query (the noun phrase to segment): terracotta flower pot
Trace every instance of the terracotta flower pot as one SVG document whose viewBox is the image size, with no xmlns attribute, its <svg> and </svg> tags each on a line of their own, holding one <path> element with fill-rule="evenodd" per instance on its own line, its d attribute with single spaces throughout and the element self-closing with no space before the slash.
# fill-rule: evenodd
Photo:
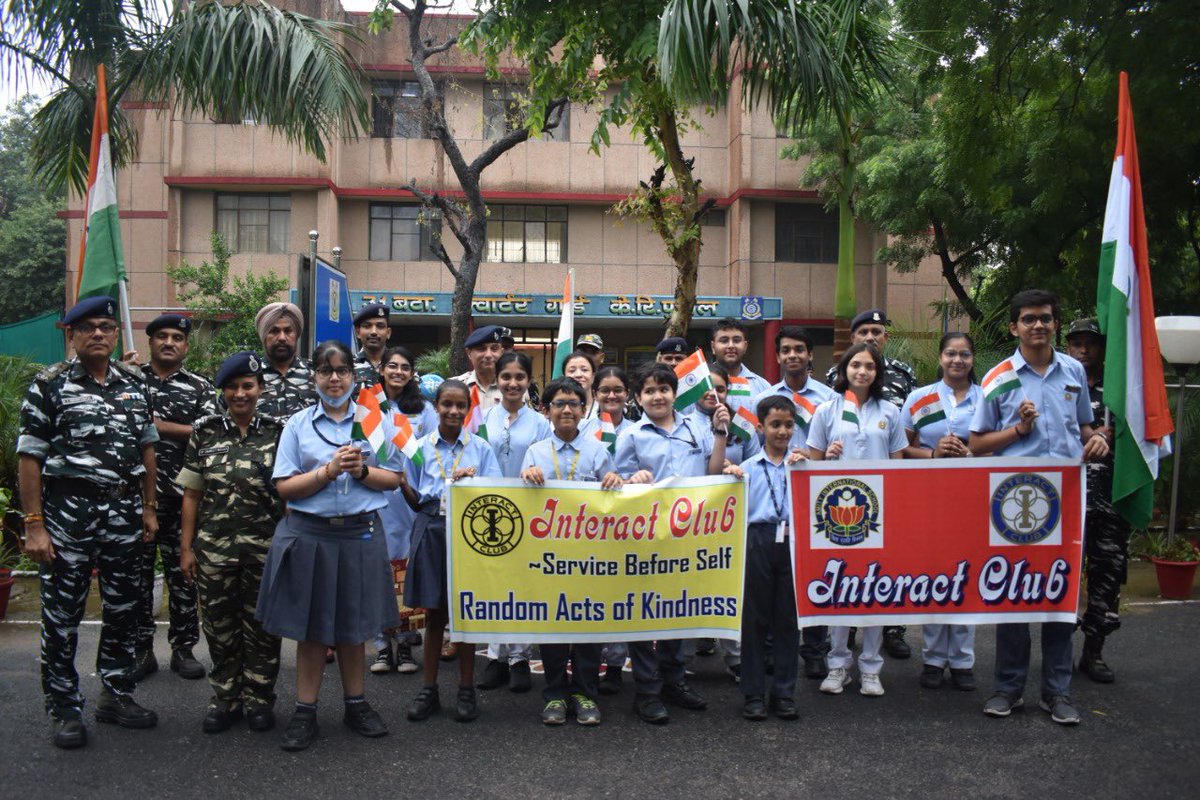
<svg viewBox="0 0 1200 800">
<path fill-rule="evenodd" d="M 15 580 L 6 570 L 4 575 L 0 577 L 0 621 L 6 618 L 7 609 L 12 590 Z"/>
<path fill-rule="evenodd" d="M 1182 562 L 1151 558 L 1155 565 L 1160 589 L 1160 596 L 1165 599 L 1186 600 L 1191 598 L 1193 582 L 1197 568 L 1200 562 L 1192 561 Z"/>
</svg>

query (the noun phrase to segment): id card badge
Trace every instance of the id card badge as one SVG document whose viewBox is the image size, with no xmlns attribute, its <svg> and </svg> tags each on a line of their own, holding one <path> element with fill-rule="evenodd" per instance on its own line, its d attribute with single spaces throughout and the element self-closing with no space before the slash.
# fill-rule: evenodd
<svg viewBox="0 0 1200 800">
<path fill-rule="evenodd" d="M 782 521 L 777 524 L 775 536 L 775 543 L 781 544 L 785 542 L 785 538 L 788 533 L 789 525 L 787 521 Z"/>
<path fill-rule="evenodd" d="M 447 514 L 448 495 L 450 490 L 450 482 L 446 481 L 444 485 L 444 489 L 439 501 L 439 512 L 442 517 L 446 516 Z"/>
</svg>

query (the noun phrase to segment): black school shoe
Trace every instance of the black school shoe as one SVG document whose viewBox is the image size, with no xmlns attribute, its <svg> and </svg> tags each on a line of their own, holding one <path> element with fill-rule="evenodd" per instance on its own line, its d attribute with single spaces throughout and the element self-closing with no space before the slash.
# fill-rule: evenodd
<svg viewBox="0 0 1200 800">
<path fill-rule="evenodd" d="M 114 723 L 126 728 L 141 729 L 153 728 L 157 723 L 157 716 L 155 712 L 139 705 L 129 695 L 115 695 L 106 690 L 102 693 L 95 712 L 95 717 L 98 722 Z"/>
<path fill-rule="evenodd" d="M 951 682 L 956 690 L 968 692 L 976 691 L 977 687 L 973 669 L 969 668 L 965 668 L 959 669 L 951 668 L 950 671 Z"/>
<path fill-rule="evenodd" d="M 778 697 L 772 696 L 769 705 L 770 711 L 778 718 L 782 720 L 795 720 L 799 718 L 799 713 L 794 700 L 792 697 Z"/>
<path fill-rule="evenodd" d="M 344 724 L 359 735 L 369 738 L 377 738 L 387 735 L 388 729 L 381 716 L 365 701 L 345 705 L 343 720 Z"/>
<path fill-rule="evenodd" d="M 50 718 L 51 740 L 54 746 L 63 749 L 76 749 L 85 746 L 87 742 L 87 731 L 79 711 L 71 709 L 54 714 Z"/>
<path fill-rule="evenodd" d="M 495 659 L 488 662 L 481 678 L 476 684 L 477 688 L 484 690 L 490 690 L 499 688 L 509 682 L 509 667 L 507 662 Z"/>
<path fill-rule="evenodd" d="M 293 752 L 305 750 L 315 741 L 319 731 L 315 709 L 297 709 L 288 724 L 281 741 L 281 748 L 286 751 Z"/>
<path fill-rule="evenodd" d="M 216 734 L 226 731 L 236 722 L 242 719 L 244 715 L 244 711 L 241 705 L 231 707 L 228 703 L 218 701 L 210 705 L 202 723 L 202 731 L 207 734 Z"/>
<path fill-rule="evenodd" d="M 752 721 L 761 721 L 766 720 L 768 716 L 765 702 L 763 696 L 759 695 L 751 695 L 745 697 L 742 714 L 745 719 Z"/>
<path fill-rule="evenodd" d="M 437 685 L 423 687 L 411 703 L 407 713 L 407 718 L 411 721 L 422 721 L 427 719 L 434 713 L 440 709 L 440 700 Z"/>
<path fill-rule="evenodd" d="M 527 660 L 523 660 L 509 666 L 509 690 L 515 693 L 522 693 L 527 692 L 532 688 L 531 671 L 530 665 Z"/>
<path fill-rule="evenodd" d="M 926 664 L 923 668 L 919 681 L 920 686 L 926 689 L 936 690 L 942 686 L 944 679 L 945 667 Z"/>
<path fill-rule="evenodd" d="M 475 689 L 470 686 L 459 686 L 455 709 L 455 720 L 461 722 L 469 722 L 474 720 L 479 716 L 478 699 Z"/>
<path fill-rule="evenodd" d="M 620 693 L 623 679 L 621 666 L 607 665 L 604 673 L 601 677 L 599 684 L 599 690 L 601 694 L 610 695 L 615 695 Z"/>
<path fill-rule="evenodd" d="M 885 632 L 883 639 L 883 650 L 891 657 L 895 659 L 901 660 L 910 658 L 912 654 L 911 648 L 904 639 L 904 629 L 900 628 L 891 630 Z"/>
<path fill-rule="evenodd" d="M 828 675 L 828 669 L 824 657 L 804 657 L 805 675 L 807 679 L 816 680 L 822 680 Z"/>
<path fill-rule="evenodd" d="M 253 709 L 247 709 L 246 713 L 246 717 L 248 728 L 253 732 L 266 732 L 272 730 L 277 722 L 272 708 L 266 706 Z"/>
<path fill-rule="evenodd" d="M 661 696 L 664 701 L 689 710 L 703 710 L 707 708 L 707 703 L 705 699 L 691 688 L 685 680 L 675 684 L 663 684 Z"/>
<path fill-rule="evenodd" d="M 639 694 L 635 697 L 634 706 L 635 713 L 642 721 L 652 724 L 665 724 L 669 722 L 669 712 L 659 696 L 650 694 Z"/>
</svg>

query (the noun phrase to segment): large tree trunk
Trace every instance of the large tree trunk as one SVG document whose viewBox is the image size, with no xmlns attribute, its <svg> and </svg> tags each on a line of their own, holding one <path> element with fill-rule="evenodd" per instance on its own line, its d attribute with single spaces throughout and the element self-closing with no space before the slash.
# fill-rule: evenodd
<svg viewBox="0 0 1200 800">
<path fill-rule="evenodd" d="M 665 108 L 659 112 L 658 130 L 666 161 L 679 192 L 680 209 L 685 223 L 682 230 L 671 230 L 664 220 L 655 226 L 663 239 L 677 271 L 674 292 L 674 305 L 666 325 L 664 337 L 687 336 L 696 300 L 699 258 L 701 249 L 700 221 L 712 203 L 702 205 L 700 201 L 700 183 L 693 176 L 693 161 L 684 158 L 680 145 L 676 114 L 673 108 Z"/>
</svg>

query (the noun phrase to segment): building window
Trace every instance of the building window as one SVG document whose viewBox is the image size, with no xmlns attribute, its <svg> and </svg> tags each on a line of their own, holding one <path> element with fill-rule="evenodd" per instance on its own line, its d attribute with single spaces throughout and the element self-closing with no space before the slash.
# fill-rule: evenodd
<svg viewBox="0 0 1200 800">
<path fill-rule="evenodd" d="M 372 84 L 372 138 L 429 138 L 428 126 L 424 124 L 422 116 L 422 95 L 419 83 L 415 81 L 397 81 L 375 80 Z"/>
<path fill-rule="evenodd" d="M 428 210 L 418 205 L 386 204 L 372 204 L 370 208 L 369 259 L 375 261 L 411 261 L 438 260 L 429 247 L 441 234 L 440 213 Z"/>
<path fill-rule="evenodd" d="M 218 193 L 216 197 L 217 230 L 224 238 L 234 252 L 257 253 L 287 253 L 290 212 L 290 194 L 236 194 Z"/>
<path fill-rule="evenodd" d="M 507 205 L 491 207 L 487 230 L 487 262 L 563 263 L 565 259 L 567 230 L 567 211 L 565 206 L 538 206 Z"/>
<path fill-rule="evenodd" d="M 710 209 L 701 220 L 701 227 L 725 227 L 726 223 L 726 209 Z"/>
<path fill-rule="evenodd" d="M 523 126 L 525 122 L 525 110 L 526 96 L 524 87 L 510 84 L 486 83 L 484 87 L 483 112 L 484 116 L 484 138 L 488 140 L 497 140 Z M 570 103 L 562 109 L 560 121 L 554 129 L 543 132 L 541 138 L 548 141 L 569 141 L 570 119 Z"/>
<path fill-rule="evenodd" d="M 777 204 L 775 224 L 775 262 L 836 263 L 838 259 L 838 214 L 827 212 L 823 206 L 816 204 Z"/>
</svg>

